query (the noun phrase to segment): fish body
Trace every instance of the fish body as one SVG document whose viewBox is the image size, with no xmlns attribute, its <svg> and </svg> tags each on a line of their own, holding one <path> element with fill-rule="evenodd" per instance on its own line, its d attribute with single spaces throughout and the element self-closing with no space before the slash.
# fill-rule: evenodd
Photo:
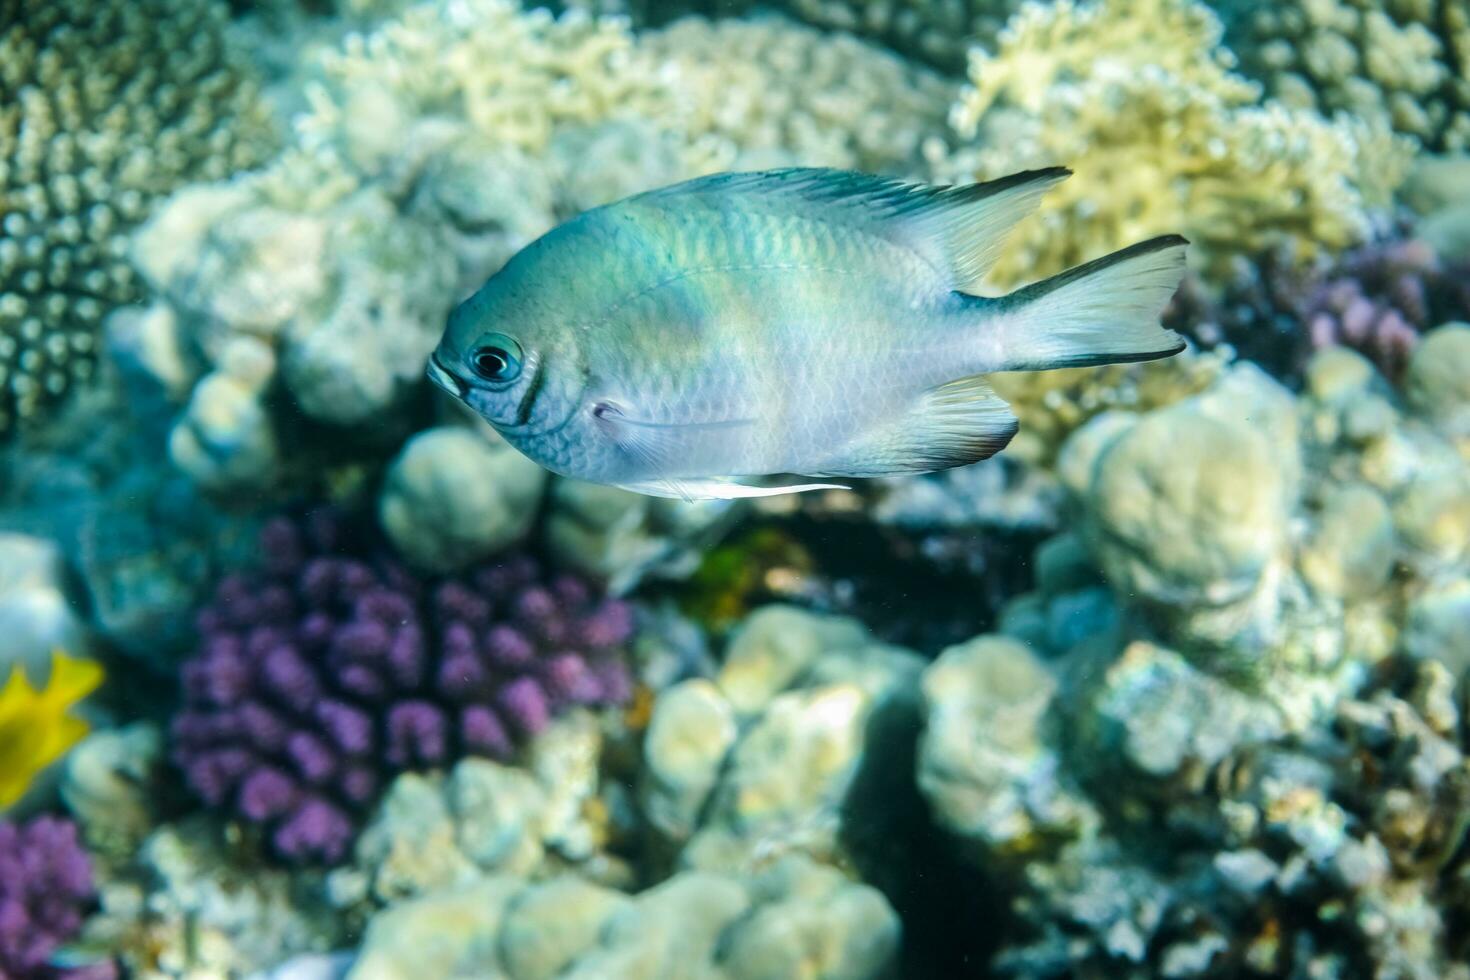
<svg viewBox="0 0 1470 980">
<path fill-rule="evenodd" d="M 975 294 L 1006 233 L 1068 172 L 1057 168 L 975 185 L 939 188 L 829 170 L 797 169 L 701 178 L 585 212 L 528 246 L 455 310 L 429 368 L 431 378 L 474 408 L 526 455 L 558 474 L 674 497 L 745 496 L 773 491 L 735 481 L 784 473 L 827 478 L 925 472 L 973 462 L 999 451 L 1016 431 L 1016 418 L 985 381 L 986 374 L 1162 357 L 1182 349 L 1182 340 L 1158 325 L 1158 314 L 1182 276 L 1185 241 L 1175 236 L 1152 240 L 1001 298 Z"/>
</svg>

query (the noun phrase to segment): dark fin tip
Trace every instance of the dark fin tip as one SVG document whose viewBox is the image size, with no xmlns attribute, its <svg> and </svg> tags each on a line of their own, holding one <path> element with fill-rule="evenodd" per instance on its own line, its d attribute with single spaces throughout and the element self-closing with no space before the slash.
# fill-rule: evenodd
<svg viewBox="0 0 1470 980">
<path fill-rule="evenodd" d="M 1181 338 L 1175 345 L 1167 349 L 1145 352 L 1104 354 L 1080 356 L 1057 363 L 1048 363 L 1044 370 L 1097 367 L 1106 365 L 1144 362 L 1162 359 L 1177 355 L 1186 349 L 1187 343 Z M 1018 368 L 1014 370 L 1038 370 L 1034 368 Z"/>
</svg>

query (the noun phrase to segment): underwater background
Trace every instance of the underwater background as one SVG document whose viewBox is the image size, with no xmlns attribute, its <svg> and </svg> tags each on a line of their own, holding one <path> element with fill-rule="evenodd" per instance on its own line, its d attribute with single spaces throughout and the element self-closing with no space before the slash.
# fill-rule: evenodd
<svg viewBox="0 0 1470 980">
<path fill-rule="evenodd" d="M 0 979 L 255 978 L 259 980 L 1090 977 L 1470 978 L 1470 0 L 769 0 L 591 0 L 545 10 L 501 0 L 0 0 Z M 840 167 L 946 184 L 1065 164 L 1076 171 L 1014 235 L 993 277 L 997 289 L 1035 280 L 1155 234 L 1188 235 L 1192 269 L 1164 318 L 1191 348 L 1158 363 L 996 376 L 1022 427 L 1005 453 L 972 467 L 792 497 L 684 503 L 549 476 L 425 381 L 423 369 L 451 308 L 521 247 L 578 211 L 701 173 L 792 165 Z"/>
</svg>

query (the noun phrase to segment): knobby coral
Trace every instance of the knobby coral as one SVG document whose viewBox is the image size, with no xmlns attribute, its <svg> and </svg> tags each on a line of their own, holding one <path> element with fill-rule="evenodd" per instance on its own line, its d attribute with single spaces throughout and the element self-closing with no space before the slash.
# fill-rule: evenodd
<svg viewBox="0 0 1470 980">
<path fill-rule="evenodd" d="M 1459 151 L 1470 147 L 1470 4 L 1463 0 L 1289 0 L 1267 4 L 1229 0 L 1220 7 L 1229 24 L 1229 39 L 1241 53 L 1244 70 L 1266 82 L 1272 92 L 1288 104 L 1381 119 L 1433 149 Z"/>
<path fill-rule="evenodd" d="M 533 559 L 513 555 L 455 579 L 419 580 L 393 559 L 354 549 L 339 517 L 320 511 L 299 523 L 276 519 L 261 532 L 265 566 L 258 575 L 230 577 L 220 584 L 215 602 L 200 615 L 201 650 L 183 670 L 185 707 L 173 723 L 174 757 L 192 788 L 209 804 L 232 809 L 249 822 L 267 827 L 274 852 L 287 860 L 336 862 L 346 855 L 359 819 L 393 772 L 445 764 L 467 754 L 509 758 L 517 741 L 541 730 L 552 714 L 567 706 L 617 704 L 629 697 L 631 685 L 620 647 L 631 636 L 631 612 L 623 602 L 597 597 L 585 583 L 568 575 L 545 580 Z"/>
<path fill-rule="evenodd" d="M 260 162 L 273 143 L 273 131 L 252 76 L 225 46 L 226 7 L 211 0 L 5 0 L 0 3 L 0 337 L 0 436 L 93 373 L 99 326 L 107 310 L 138 299 L 141 286 L 126 258 L 126 232 L 146 216 L 153 200 L 190 180 L 219 178 Z"/>
<path fill-rule="evenodd" d="M 957 71 L 963 68 L 966 48 L 968 44 L 990 42 L 1019 4 L 1018 0 L 909 0 L 905 2 L 890 0 L 786 0 L 786 5 L 795 14 L 814 25 L 851 32 L 873 39 L 945 71 Z"/>
<path fill-rule="evenodd" d="M 88 732 L 88 723 L 69 714 L 70 708 L 100 685 L 103 679 L 103 669 L 94 662 L 71 658 L 57 651 L 53 655 L 49 680 L 43 688 L 35 688 L 21 666 L 14 667 L 8 681 L 0 691 L 0 810 L 10 806 L 24 795 L 36 775 L 61 757 Z"/>
<path fill-rule="evenodd" d="M 950 116 L 965 146 L 936 163 L 942 174 L 959 179 L 991 179 L 1022 168 L 1075 162 L 1079 173 L 1057 189 L 1043 214 L 1029 222 L 995 272 L 1002 284 L 1055 271 L 1151 235 L 1180 231 L 1191 238 L 1207 260 L 1283 240 L 1293 241 L 1301 258 L 1350 246 L 1366 236 L 1370 209 L 1385 203 L 1408 166 L 1409 147 L 1367 123 L 1325 120 L 1314 112 L 1259 99 L 1259 87 L 1233 72 L 1233 56 L 1220 45 L 1222 26 L 1209 8 L 1193 0 L 1101 0 L 1091 3 L 1064 1 L 1049 5 L 1028 4 L 1007 23 L 994 52 L 976 48 L 970 55 L 970 82 Z"/>
<path fill-rule="evenodd" d="M 68 821 L 42 816 L 24 825 L 0 821 L 0 976 L 12 980 L 109 980 L 117 973 L 109 962 L 64 969 L 51 966 L 53 954 L 80 931 L 86 909 L 95 897 L 91 865 L 79 843 L 75 826 Z"/>
</svg>

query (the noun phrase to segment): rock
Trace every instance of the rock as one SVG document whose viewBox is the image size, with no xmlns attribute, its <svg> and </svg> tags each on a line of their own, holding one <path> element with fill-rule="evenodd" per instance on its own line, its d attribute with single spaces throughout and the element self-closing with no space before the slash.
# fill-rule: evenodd
<svg viewBox="0 0 1470 980">
<path fill-rule="evenodd" d="M 479 877 L 479 870 L 457 846 L 457 826 L 439 782 L 426 774 L 408 773 L 396 777 L 355 845 L 355 869 L 365 873 L 372 896 L 385 903 L 465 884 Z"/>
<path fill-rule="evenodd" d="M 120 729 L 107 729 L 91 733 L 66 756 L 59 791 L 64 804 L 77 821 L 90 848 L 117 858 L 129 858 L 157 824 L 158 779 L 163 763 L 161 734 L 153 724 L 139 721 Z"/>
<path fill-rule="evenodd" d="M 716 681 L 721 691 L 739 713 L 748 714 L 758 712 L 778 693 L 795 683 L 800 675 L 821 657 L 828 654 L 836 656 L 860 649 L 872 641 L 858 621 L 846 618 L 816 616 L 792 606 L 770 605 L 754 611 L 734 633 Z"/>
<path fill-rule="evenodd" d="M 614 977 L 624 980 L 650 980 L 677 976 L 700 977 L 713 975 L 710 966 L 724 930 L 750 908 L 750 899 L 741 883 L 726 877 L 702 872 L 688 872 L 679 875 L 641 894 L 636 902 L 611 918 L 599 937 L 599 945 L 576 961 L 574 967 L 563 974 L 561 980 L 603 980 Z"/>
<path fill-rule="evenodd" d="M 647 577 L 682 579 L 693 573 L 706 552 L 743 511 L 737 502 L 719 500 L 688 503 L 643 495 L 608 486 L 567 479 L 553 479 L 546 525 L 546 546 L 556 561 L 608 582 L 613 593 L 625 592 Z"/>
<path fill-rule="evenodd" d="M 1396 558 L 1396 536 L 1390 511 L 1380 495 L 1365 485 L 1355 484 L 1331 491 L 1317 517 L 1315 530 L 1298 558 L 1298 565 L 1308 582 L 1321 594 L 1346 599 L 1359 599 L 1379 592 L 1391 576 Z"/>
<path fill-rule="evenodd" d="M 1416 563 L 1428 571 L 1463 568 L 1470 559 L 1470 467 L 1458 465 L 1424 471 L 1414 476 L 1393 503 L 1393 521 Z"/>
<path fill-rule="evenodd" d="M 679 683 L 661 693 L 655 703 L 643 747 L 645 781 L 641 796 L 650 822 L 663 835 L 679 842 L 692 835 L 698 818 L 718 778 L 727 753 L 738 734 L 734 709 L 714 684 L 701 678 Z"/>
<path fill-rule="evenodd" d="M 238 336 L 223 349 L 218 366 L 195 386 L 189 401 L 169 436 L 169 452 L 173 462 L 201 487 L 218 491 L 244 491 L 269 484 L 281 466 L 280 453 L 270 415 L 262 400 L 276 368 L 272 348 L 253 338 Z"/>
<path fill-rule="evenodd" d="M 475 290 L 509 258 L 555 224 L 552 182 L 544 163 L 531 159 L 521 150 L 503 142 L 472 136 L 457 140 L 430 159 L 416 187 L 411 211 L 430 217 L 446 228 L 458 263 L 456 294 L 463 295 Z"/>
<path fill-rule="evenodd" d="M 634 901 L 624 894 L 572 877 L 564 877 L 531 886 L 516 897 L 506 915 L 500 942 L 502 959 L 514 980 L 552 980 L 560 975 L 585 951 L 594 946 L 608 921 L 617 915 L 628 913 Z"/>
<path fill-rule="evenodd" d="M 16 667 L 22 667 L 35 685 L 42 686 L 49 675 L 51 653 L 57 649 L 78 657 L 88 653 L 85 626 L 67 592 L 65 564 L 59 548 L 51 541 L 14 533 L 0 533 L 0 639 L 0 683 Z"/>
<path fill-rule="evenodd" d="M 1280 714 L 1269 702 L 1250 696 L 1193 667 L 1178 653 L 1136 640 L 1083 692 L 1070 748 L 1084 766 L 1096 774 L 1100 791 L 1130 793 L 1163 786 L 1182 792 L 1196 791 L 1212 767 L 1241 746 L 1278 737 L 1286 730 Z"/>
<path fill-rule="evenodd" d="M 450 571 L 464 567 L 524 538 L 536 516 L 547 472 L 495 436 L 452 425 L 426 430 L 413 437 L 389 466 L 379 501 L 379 514 L 383 528 L 399 552 L 411 562 L 434 571 Z"/>
<path fill-rule="evenodd" d="M 298 955 L 271 969 L 251 975 L 247 980 L 344 980 L 355 958 L 355 954 L 348 952 L 337 953 L 315 953 Z"/>
<path fill-rule="evenodd" d="M 917 782 L 941 826 L 983 853 L 1027 848 L 1040 833 L 1058 834 L 1083 818 L 1076 801 L 1057 785 L 1058 756 L 1047 743 L 1045 728 L 1058 683 L 1049 669 L 1023 645 L 1008 637 L 986 634 L 946 650 L 925 670 L 922 684 L 926 721 L 917 756 Z"/>
<path fill-rule="evenodd" d="M 452 769 L 445 793 L 456 822 L 456 841 L 460 851 L 481 870 L 517 874 L 529 874 L 540 862 L 544 852 L 541 837 L 547 794 L 534 777 L 520 769 L 469 757 Z"/>
<path fill-rule="evenodd" d="M 751 890 L 757 907 L 728 930 L 720 946 L 720 964 L 729 980 L 763 980 L 780 977 L 795 980 L 866 980 L 887 975 L 897 960 L 901 928 L 897 915 L 879 891 L 847 879 L 837 871 L 796 855 L 788 855 L 755 880 Z"/>
<path fill-rule="evenodd" d="M 348 974 L 348 980 L 405 980 L 409 978 L 460 978 L 502 976 L 505 968 L 499 957 L 500 932 L 509 903 L 523 885 L 517 878 L 496 876 L 437 891 L 399 903 L 375 915 L 368 925 L 360 953 Z"/>
<path fill-rule="evenodd" d="M 1062 445 L 1057 460 L 1057 472 L 1063 484 L 1077 499 L 1085 498 L 1091 489 L 1098 460 L 1102 454 L 1117 438 L 1138 423 L 1140 416 L 1125 411 L 1106 411 L 1095 416 L 1071 434 Z"/>
<path fill-rule="evenodd" d="M 1325 404 L 1340 403 L 1366 392 L 1381 379 L 1372 361 L 1346 346 L 1330 346 L 1315 352 L 1308 362 L 1305 370 L 1307 390 L 1313 398 Z"/>
<path fill-rule="evenodd" d="M 1207 399 L 1207 394 L 1150 414 L 1118 436 L 1101 451 L 1085 499 L 1092 548 L 1115 590 L 1159 605 L 1176 607 L 1223 606 L 1246 599 L 1260 586 L 1269 566 L 1281 557 L 1286 543 L 1286 522 L 1295 491 L 1296 463 L 1283 459 L 1275 424 L 1252 404 Z"/>
<path fill-rule="evenodd" d="M 380 192 L 364 192 L 346 201 L 335 211 L 327 249 L 336 293 L 324 306 L 294 320 L 286 334 L 282 361 L 284 382 L 305 414 L 330 425 L 354 426 L 379 418 L 422 382 L 428 356 L 438 341 L 453 298 L 454 261 L 430 225 L 405 219 Z"/>
<path fill-rule="evenodd" d="M 1454 676 L 1461 677 L 1470 667 L 1470 578 L 1460 577 L 1433 585 L 1413 597 L 1408 608 L 1404 645 L 1410 654 L 1418 658 L 1435 659 L 1445 664 Z"/>
<path fill-rule="evenodd" d="M 159 268 L 172 272 L 162 290 L 200 324 L 194 338 L 208 357 L 217 358 L 220 350 L 236 333 L 261 337 L 275 336 L 326 289 L 327 228 L 321 219 L 257 204 L 213 217 L 199 249 L 181 260 L 167 258 Z M 171 209 L 191 206 L 191 197 L 174 198 Z M 207 209 L 212 211 L 218 202 L 210 202 Z M 163 219 L 172 221 L 167 210 Z"/>
<path fill-rule="evenodd" d="M 731 676 L 751 680 L 731 687 L 748 695 L 747 705 L 764 705 L 743 720 L 744 728 L 727 754 L 709 801 L 701 808 L 699 828 L 682 852 L 683 865 L 708 870 L 744 870 L 769 854 L 793 850 L 835 860 L 842 851 L 845 820 L 874 824 L 895 816 L 899 802 L 891 793 L 879 800 L 853 797 L 860 772 L 881 784 L 885 774 L 911 766 L 912 741 L 918 726 L 917 684 L 923 661 L 912 652 L 879 643 L 846 618 L 809 613 L 787 607 L 768 607 L 751 615 L 744 637 L 734 640 L 726 667 L 736 660 L 733 647 L 742 646 L 749 660 Z M 788 677 L 786 689 L 770 696 L 774 677 Z M 723 671 L 715 683 L 728 700 Z M 888 809 L 875 815 L 872 807 Z"/>
<path fill-rule="evenodd" d="M 1406 386 L 1410 402 L 1453 439 L 1470 438 L 1470 323 L 1449 323 L 1428 332 L 1415 349 L 1408 366 Z"/>
</svg>

